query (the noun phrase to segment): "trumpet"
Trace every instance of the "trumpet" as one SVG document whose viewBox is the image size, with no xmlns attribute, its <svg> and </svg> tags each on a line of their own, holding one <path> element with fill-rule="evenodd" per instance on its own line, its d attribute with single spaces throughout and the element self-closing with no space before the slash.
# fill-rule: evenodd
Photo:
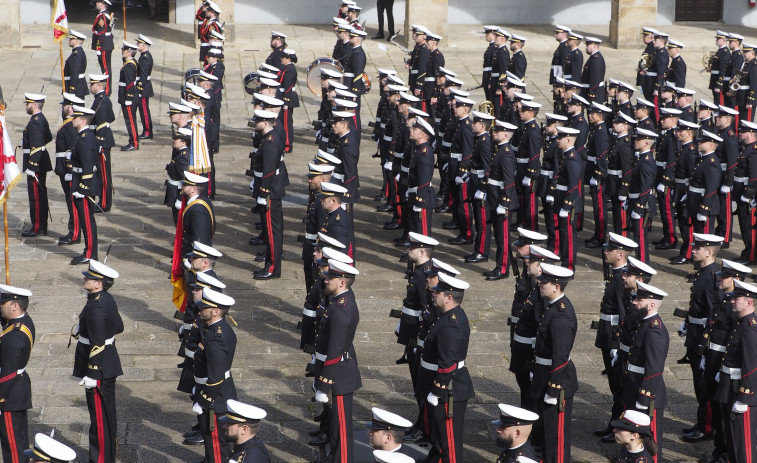
<svg viewBox="0 0 757 463">
<path fill-rule="evenodd" d="M 717 52 L 713 51 L 708 51 L 703 55 L 702 62 L 703 66 L 707 69 L 711 68 L 715 57 Z"/>
<path fill-rule="evenodd" d="M 742 72 L 740 72 L 735 75 L 731 79 L 729 87 L 729 91 L 727 92 L 728 96 L 732 96 L 736 94 L 738 91 L 740 87 L 740 83 L 742 76 Z"/>
</svg>

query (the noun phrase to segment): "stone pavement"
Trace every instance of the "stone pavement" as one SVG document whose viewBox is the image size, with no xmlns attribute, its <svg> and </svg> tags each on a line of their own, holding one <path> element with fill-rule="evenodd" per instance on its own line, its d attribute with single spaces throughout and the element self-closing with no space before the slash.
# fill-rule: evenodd
<svg viewBox="0 0 757 463">
<path fill-rule="evenodd" d="M 282 279 L 264 282 L 252 280 L 254 251 L 246 242 L 254 232 L 247 178 L 243 174 L 248 165 L 250 98 L 242 89 L 242 78 L 268 56 L 268 28 L 237 26 L 237 45 L 226 53 L 226 86 L 223 111 L 222 150 L 216 157 L 219 191 L 215 205 L 219 222 L 213 244 L 224 253 L 216 271 L 237 303 L 232 309 L 239 341 L 233 373 L 241 400 L 266 408 L 268 415 L 260 430 L 275 462 L 308 462 L 316 453 L 306 445 L 312 416 L 320 409 L 311 403 L 310 380 L 303 377 L 307 356 L 298 350 L 299 332 L 295 331 L 305 294 L 296 236 L 302 232 L 301 220 L 307 192 L 306 163 L 316 152 L 308 122 L 316 115 L 318 100 L 304 86 L 305 68 L 316 57 L 329 55 L 335 39 L 327 27 L 274 26 L 289 36 L 289 45 L 298 51 L 299 90 L 304 106 L 295 111 L 296 147 L 286 160 L 292 181 L 286 206 L 285 251 Z M 157 136 L 132 154 L 113 150 L 115 206 L 110 214 L 119 230 L 98 215 L 101 259 L 109 243 L 113 245 L 108 262 L 122 274 L 112 290 L 127 326 L 117 343 L 126 374 L 118 380 L 120 462 L 167 462 L 200 460 L 200 448 L 181 446 L 181 435 L 195 419 L 188 398 L 175 390 L 178 378 L 177 340 L 169 280 L 171 248 L 174 232 L 169 210 L 163 204 L 164 166 L 170 157 L 170 129 L 166 115 L 168 102 L 177 100 L 184 70 L 198 65 L 192 30 L 130 17 L 130 39 L 140 31 L 153 39 L 155 97 L 151 101 Z M 31 432 L 56 430 L 56 435 L 76 448 L 82 462 L 86 459 L 88 419 L 83 391 L 72 376 L 73 350 L 66 348 L 69 331 L 86 299 L 80 286 L 82 268 L 67 264 L 82 247 L 57 247 L 56 238 L 65 231 L 66 211 L 58 181 L 49 175 L 52 221 L 48 238 L 20 239 L 20 230 L 29 219 L 23 183 L 12 192 L 9 207 L 11 284 L 30 287 L 34 294 L 30 312 L 37 326 L 37 343 L 28 369 L 34 388 L 34 408 L 31 412 Z M 402 353 L 392 333 L 396 321 L 388 318 L 389 310 L 400 306 L 405 286 L 398 252 L 381 226 L 388 216 L 374 213 L 373 198 L 382 182 L 378 164 L 370 158 L 375 145 L 364 135 L 360 168 L 363 200 L 356 208 L 358 267 L 361 273 L 354 286 L 362 313 L 355 342 L 365 386 L 355 395 L 355 430 L 370 416 L 370 406 L 380 406 L 414 419 L 416 411 L 406 367 L 393 363 Z M 517 403 L 515 378 L 508 372 L 509 338 L 506 324 L 514 281 L 485 282 L 479 274 L 491 264 L 465 265 L 461 257 L 471 250 L 445 244 L 451 233 L 440 228 L 445 217 L 436 216 L 433 235 L 443 242 L 436 256 L 460 269 L 472 286 L 463 303 L 471 322 L 472 334 L 467 362 L 478 395 L 468 406 L 465 462 L 495 461 L 497 452 L 491 420 L 497 415 L 497 402 Z M 577 276 L 567 289 L 579 316 L 579 333 L 572 356 L 581 382 L 573 417 L 573 461 L 598 462 L 616 454 L 616 445 L 600 445 L 590 432 L 607 423 L 610 398 L 590 323 L 597 315 L 603 284 L 598 252 L 580 249 Z M 652 264 L 662 273 L 652 282 L 671 294 L 663 303 L 663 317 L 672 335 L 665 377 L 670 402 L 665 417 L 665 461 L 690 461 L 708 454 L 712 443 L 692 445 L 678 441 L 680 427 L 691 424 L 695 409 L 689 369 L 674 362 L 684 353 L 672 310 L 687 305 L 689 287 L 683 276 L 692 269 L 668 266 L 669 253 L 652 253 Z M 38 92 L 43 84 L 49 99 L 44 111 L 54 131 L 59 125 L 59 50 L 46 26 L 25 27 L 25 48 L 15 51 L 3 50 L 2 90 L 9 106 L 7 118 L 13 142 L 20 145 L 20 132 L 28 121 L 23 109 L 23 91 Z M 478 27 L 451 26 L 450 37 L 443 40 L 448 68 L 458 72 L 468 88 L 478 85 L 484 43 Z M 550 25 L 512 29 L 527 37 L 528 92 L 547 104 L 547 73 L 554 46 Z M 671 26 L 665 30 L 687 45 L 683 54 L 689 66 L 688 85 L 707 97 L 705 74 L 699 73 L 703 48 L 712 46 L 712 27 Z M 377 67 L 395 67 L 404 76 L 403 52 L 389 44 L 386 51 L 367 39 L 368 73 L 374 79 Z M 610 76 L 633 82 L 638 53 L 604 48 Z M 363 121 L 371 119 L 379 96 L 375 88 L 364 100 Z M 120 111 L 114 129 L 119 146 L 127 141 Z M 606 26 L 580 32 L 607 37 Z M 735 257 L 742 248 L 738 242 L 722 256 Z M 89 72 L 98 72 L 93 53 L 88 51 Z M 755 31 L 739 27 L 734 30 L 752 38 Z M 88 32 L 89 24 L 75 23 L 71 27 Z M 481 102 L 484 93 L 477 89 L 471 96 Z M 652 240 L 660 235 L 656 226 Z"/>
</svg>

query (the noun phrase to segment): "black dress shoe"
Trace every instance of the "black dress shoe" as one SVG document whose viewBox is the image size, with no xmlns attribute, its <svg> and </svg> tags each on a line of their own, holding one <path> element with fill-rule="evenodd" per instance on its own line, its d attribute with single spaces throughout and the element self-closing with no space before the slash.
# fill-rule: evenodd
<svg viewBox="0 0 757 463">
<path fill-rule="evenodd" d="M 602 437 L 608 434 L 613 432 L 613 427 L 609 426 L 604 427 L 606 428 L 595 430 L 593 434 L 598 437 Z"/>
<path fill-rule="evenodd" d="M 265 262 L 265 256 L 256 255 L 254 259 L 255 262 Z"/>
<path fill-rule="evenodd" d="M 465 245 L 470 244 L 474 241 L 471 239 L 466 239 L 463 237 L 457 236 L 459 237 L 451 238 L 447 241 L 451 244 L 456 245 Z"/>
<path fill-rule="evenodd" d="M 271 272 L 265 272 L 258 274 L 254 275 L 254 279 L 259 280 L 264 280 L 275 279 L 280 278 L 280 274 L 276 274 Z"/>
<path fill-rule="evenodd" d="M 682 436 L 681 439 L 686 442 L 693 443 L 704 441 L 712 438 L 712 433 L 708 434 L 704 433 L 698 429 L 696 429 L 691 432 Z"/>
<path fill-rule="evenodd" d="M 382 34 L 378 34 L 374 36 L 371 38 L 375 40 L 379 39 L 383 39 L 386 37 Z"/>
<path fill-rule="evenodd" d="M 410 242 L 403 239 L 403 240 L 400 241 L 395 243 L 395 246 L 398 247 L 407 247 L 410 243 Z"/>
<path fill-rule="evenodd" d="M 601 437 L 600 438 L 600 442 L 605 443 L 615 443 L 615 436 L 614 432 L 611 432 Z"/>
<path fill-rule="evenodd" d="M 198 432 L 197 434 L 189 437 L 185 437 L 182 443 L 185 445 L 203 445 L 204 443 L 204 439 L 201 433 Z"/>
<path fill-rule="evenodd" d="M 308 431 L 309 436 L 314 437 L 319 437 L 322 433 L 321 429 L 319 428 L 314 428 Z"/>
<path fill-rule="evenodd" d="M 665 238 L 660 238 L 662 239 L 656 240 L 650 243 L 656 246 L 661 244 L 665 242 Z"/>
<path fill-rule="evenodd" d="M 675 265 L 681 265 L 689 263 L 689 259 L 680 256 L 675 258 L 670 259 L 670 264 Z"/>
<path fill-rule="evenodd" d="M 450 208 L 446 205 L 441 205 L 443 206 L 439 206 L 434 209 L 434 212 L 439 213 L 445 213 L 450 211 Z"/>
<path fill-rule="evenodd" d="M 386 200 L 386 196 L 382 195 L 384 194 L 379 194 L 374 197 L 374 201 L 382 201 Z"/>
<path fill-rule="evenodd" d="M 201 435 L 201 433 L 199 429 L 195 430 L 193 429 L 183 434 L 183 438 L 186 439 L 195 437 L 199 435 Z"/>
<path fill-rule="evenodd" d="M 129 144 L 121 147 L 121 151 L 134 151 L 138 150 L 138 148 L 132 144 Z"/>
<path fill-rule="evenodd" d="M 398 223 L 394 222 L 388 222 L 390 223 L 386 223 L 383 227 L 383 229 L 388 230 L 392 230 L 400 228 L 400 226 Z"/>
<path fill-rule="evenodd" d="M 80 240 L 73 240 L 69 237 L 67 236 L 63 236 L 65 237 L 61 237 L 58 241 L 58 245 L 61 246 L 71 245 L 80 243 Z"/>
<path fill-rule="evenodd" d="M 734 261 L 740 264 L 747 265 L 751 264 L 751 263 L 748 258 L 741 257 L 739 258 Z"/>
<path fill-rule="evenodd" d="M 677 246 L 677 242 L 673 243 L 665 242 L 662 243 L 655 246 L 656 251 L 657 250 L 664 250 L 675 249 Z"/>
<path fill-rule="evenodd" d="M 696 424 L 682 428 L 682 432 L 685 434 L 688 434 L 698 429 L 696 425 Z"/>
<path fill-rule="evenodd" d="M 596 239 L 592 239 L 585 243 L 585 247 L 588 248 L 595 248 L 599 247 L 603 245 L 603 243 L 601 243 L 597 240 Z"/>
<path fill-rule="evenodd" d="M 493 271 L 486 277 L 487 282 L 488 281 L 494 281 L 504 279 L 508 277 L 507 273 L 501 273 L 498 269 Z"/>
<path fill-rule="evenodd" d="M 392 210 L 392 205 L 390 204 L 383 204 L 385 205 L 378 206 L 376 209 L 377 212 L 388 212 Z"/>
<path fill-rule="evenodd" d="M 488 260 L 488 256 L 479 253 L 475 253 L 465 257 L 465 261 L 466 263 L 470 263 L 487 262 Z"/>
<path fill-rule="evenodd" d="M 70 262 L 71 265 L 76 265 L 81 264 L 88 263 L 90 259 L 85 257 L 84 255 L 80 255 L 73 258 Z"/>
<path fill-rule="evenodd" d="M 320 435 L 312 439 L 308 442 L 308 445 L 313 446 L 322 446 L 328 443 L 328 436 L 325 435 L 327 434 L 321 433 Z"/>
<path fill-rule="evenodd" d="M 145 139 L 152 139 L 153 137 L 152 135 L 140 134 L 138 137 L 138 139 L 142 140 Z"/>
<path fill-rule="evenodd" d="M 459 228 L 458 224 L 457 224 L 453 222 L 445 222 L 444 224 L 443 222 L 442 228 L 446 230 L 454 230 Z"/>
<path fill-rule="evenodd" d="M 258 236 L 254 236 L 256 237 L 252 237 L 248 242 L 249 245 L 258 245 L 265 244 L 265 240 Z"/>
<path fill-rule="evenodd" d="M 37 232 L 34 232 L 32 228 L 28 230 L 24 230 L 21 235 L 23 237 L 33 237 L 41 235 L 47 235 L 47 230 L 45 229 L 41 229 Z"/>
<path fill-rule="evenodd" d="M 419 427 L 415 429 L 411 429 L 410 432 L 406 433 L 403 437 L 402 442 L 408 442 L 416 443 L 418 442 L 426 437 L 423 432 Z"/>
</svg>

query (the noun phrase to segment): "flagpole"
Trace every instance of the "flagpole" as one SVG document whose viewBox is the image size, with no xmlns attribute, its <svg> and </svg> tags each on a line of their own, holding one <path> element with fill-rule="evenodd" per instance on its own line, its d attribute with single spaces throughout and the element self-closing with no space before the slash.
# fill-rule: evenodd
<svg viewBox="0 0 757 463">
<path fill-rule="evenodd" d="M 122 11 L 123 17 L 123 22 L 122 20 L 123 26 L 123 40 L 125 41 L 127 40 L 126 27 L 126 1 L 128 0 L 123 0 L 123 13 Z"/>
<path fill-rule="evenodd" d="M 64 92 L 66 92 L 65 78 L 63 53 L 62 40 L 60 42 L 59 40 L 60 52 L 61 74 L 62 80 L 61 84 L 63 93 Z"/>
<path fill-rule="evenodd" d="M 5 275 L 6 285 L 10 285 L 9 257 L 9 248 L 8 227 L 7 204 L 7 199 L 3 204 L 4 231 L 4 247 L 5 269 Z"/>
</svg>

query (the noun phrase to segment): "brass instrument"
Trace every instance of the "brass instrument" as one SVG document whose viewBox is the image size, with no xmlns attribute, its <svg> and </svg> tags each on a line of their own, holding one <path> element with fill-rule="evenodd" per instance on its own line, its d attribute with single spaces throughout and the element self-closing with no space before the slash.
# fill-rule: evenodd
<svg viewBox="0 0 757 463">
<path fill-rule="evenodd" d="M 651 66 L 653 62 L 653 58 L 651 54 L 645 53 L 643 53 L 640 59 L 638 67 L 639 67 L 639 70 L 644 71 L 648 70 Z"/>
<path fill-rule="evenodd" d="M 703 66 L 707 69 L 711 68 L 715 57 L 717 52 L 713 51 L 708 51 L 703 55 L 702 62 Z"/>
<path fill-rule="evenodd" d="M 496 117 L 494 113 L 494 106 L 492 102 L 487 100 L 479 104 L 479 111 L 490 115 Z"/>
<path fill-rule="evenodd" d="M 742 76 L 742 72 L 740 71 L 732 77 L 731 82 L 730 80 L 729 90 L 727 93 L 728 96 L 732 96 L 736 94 L 740 87 L 740 83 Z"/>
</svg>

